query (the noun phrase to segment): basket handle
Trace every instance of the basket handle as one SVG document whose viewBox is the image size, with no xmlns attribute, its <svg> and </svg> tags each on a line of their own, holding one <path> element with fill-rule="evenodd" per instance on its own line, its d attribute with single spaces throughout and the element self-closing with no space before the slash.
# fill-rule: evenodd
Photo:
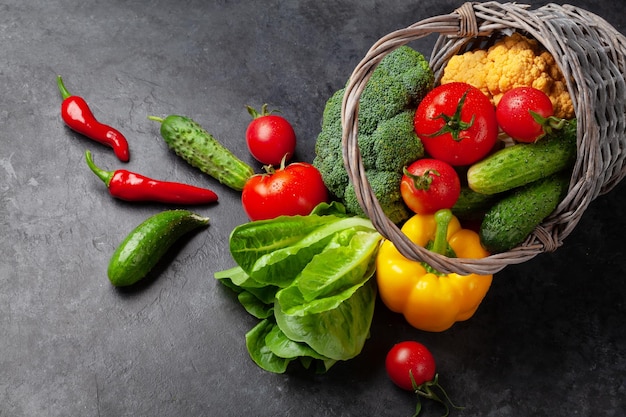
<svg viewBox="0 0 626 417">
<path fill-rule="evenodd" d="M 478 24 L 474 10 L 474 8 L 471 2 L 466 2 L 461 6 L 454 11 L 459 15 L 459 26 L 458 37 L 473 37 L 478 36 L 479 32 Z"/>
</svg>

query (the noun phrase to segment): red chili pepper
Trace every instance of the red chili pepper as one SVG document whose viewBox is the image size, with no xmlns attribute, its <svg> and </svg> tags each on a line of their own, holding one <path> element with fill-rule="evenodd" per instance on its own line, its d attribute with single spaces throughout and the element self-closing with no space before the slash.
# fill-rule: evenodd
<svg viewBox="0 0 626 417">
<path fill-rule="evenodd" d="M 82 97 L 71 95 L 64 85 L 61 76 L 57 76 L 57 84 L 63 98 L 61 109 L 61 116 L 65 123 L 72 129 L 79 133 L 83 134 L 89 138 L 113 148 L 115 154 L 121 161 L 126 162 L 129 160 L 129 150 L 127 141 L 123 134 L 114 128 L 99 122 L 94 116 L 85 100 Z"/>
<path fill-rule="evenodd" d="M 211 190 L 177 182 L 159 181 L 126 170 L 106 171 L 97 167 L 93 161 L 90 151 L 85 152 L 87 164 L 91 169 L 106 185 L 111 195 L 117 198 L 128 201 L 152 201 L 166 203 L 189 204 L 204 204 L 217 201 L 218 196 Z"/>
</svg>

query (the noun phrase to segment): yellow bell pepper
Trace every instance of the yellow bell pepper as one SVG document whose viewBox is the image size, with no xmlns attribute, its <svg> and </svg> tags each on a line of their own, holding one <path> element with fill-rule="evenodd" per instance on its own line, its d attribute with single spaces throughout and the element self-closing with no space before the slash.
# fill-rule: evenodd
<svg viewBox="0 0 626 417">
<path fill-rule="evenodd" d="M 468 275 L 450 274 L 442 274 L 422 262 L 410 260 L 403 256 L 390 240 L 385 240 L 380 247 L 376 260 L 378 289 L 383 303 L 392 311 L 403 314 L 409 324 L 418 329 L 435 332 L 439 332 L 449 329 L 455 322 L 467 320 L 474 314 L 490 287 L 493 276 L 473 274 Z M 481 247 L 478 234 L 471 230 L 462 228 L 457 218 L 448 210 L 441 210 L 434 214 L 426 215 L 416 214 L 405 223 L 402 230 L 412 242 L 438 253 L 461 258 L 483 258 L 490 254 Z"/>
</svg>

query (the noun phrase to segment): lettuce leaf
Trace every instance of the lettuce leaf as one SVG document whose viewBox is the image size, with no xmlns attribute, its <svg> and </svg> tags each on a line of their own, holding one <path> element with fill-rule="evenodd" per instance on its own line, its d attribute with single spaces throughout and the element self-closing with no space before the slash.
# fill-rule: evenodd
<svg viewBox="0 0 626 417">
<path fill-rule="evenodd" d="M 237 266 L 215 274 L 215 278 L 238 293 L 238 300 L 249 313 L 262 321 L 246 334 L 246 343 L 250 356 L 257 365 L 270 372 L 283 373 L 291 362 L 298 359 L 305 368 L 313 367 L 320 372 L 325 372 L 337 361 L 350 359 L 359 354 L 369 334 L 376 297 L 376 286 L 372 278 L 375 268 L 375 256 L 382 237 L 367 218 L 347 216 L 344 207 L 336 203 L 319 205 L 309 216 L 284 216 L 269 220 L 246 223 L 235 228 L 230 237 L 230 249 Z"/>
</svg>

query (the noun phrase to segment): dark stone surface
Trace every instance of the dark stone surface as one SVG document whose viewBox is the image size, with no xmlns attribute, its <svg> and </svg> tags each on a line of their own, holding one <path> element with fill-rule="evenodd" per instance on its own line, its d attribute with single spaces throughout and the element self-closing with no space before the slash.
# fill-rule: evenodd
<svg viewBox="0 0 626 417">
<path fill-rule="evenodd" d="M 371 44 L 383 35 L 427 17 L 451 12 L 462 3 L 450 0 L 316 1 L 136 1 L 4 0 L 0 6 L 0 252 L 0 416 L 313 416 L 412 415 L 415 397 L 394 387 L 384 374 L 384 355 L 393 343 L 405 339 L 421 340 L 437 357 L 441 381 L 455 401 L 467 407 L 458 416 L 623 416 L 625 408 L 626 342 L 624 185 L 594 202 L 562 248 L 521 265 L 509 267 L 497 275 L 490 293 L 473 319 L 440 334 L 420 333 L 379 305 L 369 341 L 359 358 L 337 365 L 324 376 L 295 370 L 281 376 L 264 372 L 249 360 L 243 336 L 256 322 L 213 277 L 214 272 L 232 266 L 226 242 L 232 228 L 246 220 L 236 192 L 223 188 L 170 153 L 147 115 L 185 114 L 194 118 L 251 164 L 243 139 L 249 118 L 244 106 L 270 103 L 290 119 L 299 135 L 298 159 L 310 161 L 325 99 L 344 82 Z M 220 196 L 220 204 L 194 209 L 212 218 L 210 228 L 183 240 L 142 284 L 130 290 L 117 290 L 110 285 L 105 274 L 110 254 L 125 235 L 145 218 L 164 209 L 164 205 L 127 203 L 112 199 L 84 162 L 84 151 L 90 148 L 98 165 L 110 169 L 122 167 L 110 150 L 66 129 L 59 116 L 60 97 L 55 84 L 55 75 L 62 74 L 69 90 L 86 98 L 98 118 L 123 130 L 131 144 L 131 161 L 123 167 L 149 175 L 213 188 Z M 624 32 L 626 24 L 622 10 L 610 1 L 572 0 L 573 4 L 592 10 Z M 423 416 L 437 416 L 443 411 L 435 404 L 424 404 Z M 428 55 L 431 40 L 420 43 Z"/>
</svg>

